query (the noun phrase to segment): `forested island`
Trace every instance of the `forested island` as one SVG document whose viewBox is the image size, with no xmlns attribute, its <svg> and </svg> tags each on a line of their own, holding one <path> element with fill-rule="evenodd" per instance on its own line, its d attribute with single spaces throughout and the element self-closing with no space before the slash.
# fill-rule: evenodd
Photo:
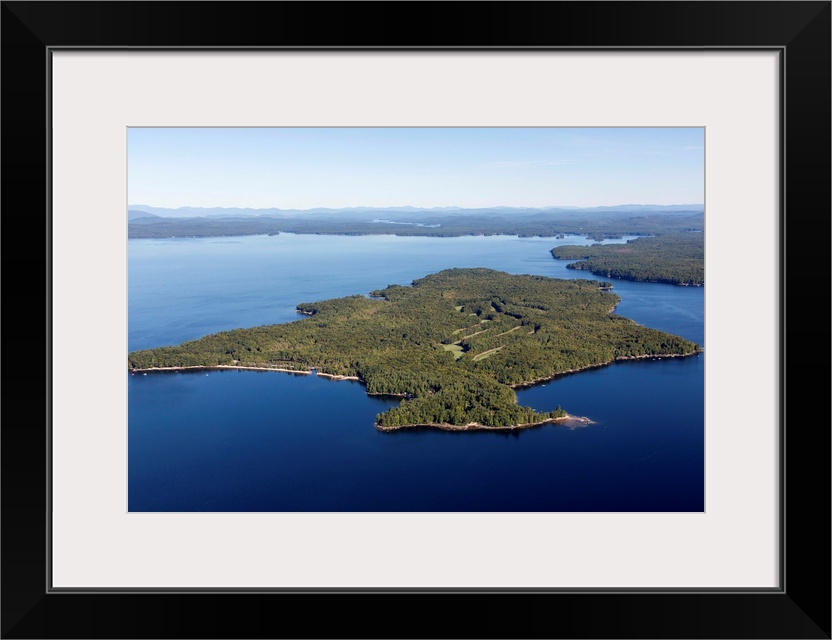
<svg viewBox="0 0 832 640">
<path fill-rule="evenodd" d="M 602 277 L 623 279 L 641 282 L 652 282 L 701 287 L 704 283 L 704 233 L 698 232 L 667 233 L 653 237 L 636 238 L 623 245 L 599 245 L 584 246 L 564 245 L 551 249 L 552 257 L 562 260 L 580 260 L 566 266 L 570 269 L 587 270 Z"/>
<path fill-rule="evenodd" d="M 394 285 L 362 295 L 296 305 L 298 311 L 308 317 L 289 323 L 226 331 L 174 346 L 138 351 L 128 354 L 128 366 L 133 372 L 170 369 L 237 367 L 301 372 L 360 380 L 368 393 L 401 396 L 400 405 L 376 416 L 376 427 L 385 430 L 418 425 L 450 429 L 524 428 L 561 420 L 568 414 L 559 406 L 546 413 L 518 405 L 514 389 L 566 373 L 628 359 L 685 356 L 699 352 L 699 345 L 611 313 L 621 298 L 609 291 L 609 284 L 580 279 L 566 280 L 527 275 L 514 275 L 481 268 L 445 270 L 414 281 L 411 286 Z"/>
</svg>

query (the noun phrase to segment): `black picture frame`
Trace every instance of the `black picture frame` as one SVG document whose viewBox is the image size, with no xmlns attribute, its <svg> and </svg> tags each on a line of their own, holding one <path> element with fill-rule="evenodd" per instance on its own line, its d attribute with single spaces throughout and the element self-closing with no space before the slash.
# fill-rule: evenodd
<svg viewBox="0 0 832 640">
<path fill-rule="evenodd" d="M 2 525 L 1 529 L 2 638 L 492 637 L 532 638 L 830 638 L 830 415 L 828 393 L 830 219 L 830 2 L 334 2 L 2 2 L 2 193 L 2 332 L 6 369 L 2 382 Z M 781 331 L 781 584 L 775 590 L 571 591 L 381 591 L 233 592 L 229 590 L 56 592 L 49 585 L 48 547 L 50 520 L 50 309 L 49 75 L 51 51 L 67 47 L 93 49 L 141 47 L 198 49 L 229 48 L 517 48 L 771 50 L 780 52 L 782 86 L 781 103 Z M 808 384 L 819 364 L 826 373 L 819 384 Z M 745 277 L 739 257 L 739 278 Z"/>
</svg>

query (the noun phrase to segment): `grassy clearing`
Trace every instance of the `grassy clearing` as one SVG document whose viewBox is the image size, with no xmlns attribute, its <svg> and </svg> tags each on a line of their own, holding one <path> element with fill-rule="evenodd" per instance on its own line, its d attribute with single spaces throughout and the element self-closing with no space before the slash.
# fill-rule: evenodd
<svg viewBox="0 0 832 640">
<path fill-rule="evenodd" d="M 456 361 L 464 355 L 463 347 L 456 343 L 451 344 L 441 344 L 440 346 L 446 351 L 452 352 Z"/>
<path fill-rule="evenodd" d="M 501 333 L 496 335 L 495 337 L 497 337 L 511 333 L 518 330 L 522 328 L 521 325 L 517 325 L 519 326 L 513 327 L 513 328 Z"/>
<path fill-rule="evenodd" d="M 488 357 L 494 353 L 504 348 L 504 344 L 503 346 L 496 347 L 483 352 L 473 357 L 473 361 L 481 360 Z"/>
<path fill-rule="evenodd" d="M 464 327 L 453 331 L 450 335 L 455 335 L 467 331 L 477 328 L 481 325 L 490 321 L 486 319 L 480 320 L 478 324 L 468 327 Z"/>
</svg>

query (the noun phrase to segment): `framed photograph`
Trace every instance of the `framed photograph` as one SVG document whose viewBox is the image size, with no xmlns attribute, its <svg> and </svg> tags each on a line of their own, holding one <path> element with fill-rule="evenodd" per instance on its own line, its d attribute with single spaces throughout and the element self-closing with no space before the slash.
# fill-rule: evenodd
<svg viewBox="0 0 832 640">
<path fill-rule="evenodd" d="M 509 513 L 705 513 L 704 127 L 411 127 L 131 127 L 128 131 L 128 510 L 131 514 L 184 512 L 497 513 L 506 521 Z M 211 198 L 211 208 L 192 208 L 181 198 Z"/>
<path fill-rule="evenodd" d="M 518 637 L 830 637 L 829 452 L 828 411 L 802 373 L 828 349 L 828 315 L 806 305 L 805 280 L 829 264 L 830 168 L 830 3 L 327 3 L 332 28 L 318 21 L 323 5 L 292 3 L 5 3 L 2 7 L 6 344 L 6 419 L 3 430 L 3 637 L 491 636 Z M 394 631 L 371 623 L 307 622 L 293 605 L 303 596 L 367 612 L 381 604 L 411 621 Z M 464 603 L 503 611 L 441 631 L 407 613 L 418 597 L 450 614 Z M 367 21 L 389 15 L 414 26 L 381 35 Z M 34 343 L 43 357 L 13 358 L 17 344 Z M 633 261 L 649 240 L 674 243 Z M 587 369 L 545 385 L 552 375 Z M 594 368 L 622 358 L 639 362 Z"/>
</svg>

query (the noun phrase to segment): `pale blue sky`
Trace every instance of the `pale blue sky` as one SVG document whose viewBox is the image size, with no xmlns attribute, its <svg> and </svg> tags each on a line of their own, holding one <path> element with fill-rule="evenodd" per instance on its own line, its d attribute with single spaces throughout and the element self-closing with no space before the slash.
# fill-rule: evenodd
<svg viewBox="0 0 832 640">
<path fill-rule="evenodd" d="M 597 206 L 627 204 L 704 204 L 704 128 L 129 128 L 128 133 L 128 203 L 167 207 L 238 207 L 296 209 L 361 206 L 472 207 L 515 206 Z"/>
</svg>

